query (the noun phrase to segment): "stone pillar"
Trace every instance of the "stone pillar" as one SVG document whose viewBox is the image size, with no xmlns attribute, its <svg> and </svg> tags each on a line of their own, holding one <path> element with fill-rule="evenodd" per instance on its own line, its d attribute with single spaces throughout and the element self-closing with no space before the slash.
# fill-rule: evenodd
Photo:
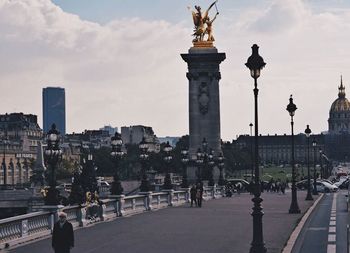
<svg viewBox="0 0 350 253">
<path fill-rule="evenodd" d="M 168 206 L 173 206 L 174 204 L 173 200 L 174 198 L 174 190 L 162 190 L 162 192 L 167 192 L 168 194 Z"/>
<path fill-rule="evenodd" d="M 23 183 L 23 174 L 22 167 L 20 161 L 19 157 L 18 159 L 17 157 L 16 170 L 17 172 L 18 170 L 18 178 L 17 182 L 22 185 Z"/>
<path fill-rule="evenodd" d="M 109 198 L 114 199 L 116 200 L 115 205 L 115 212 L 117 217 L 120 216 L 120 217 L 124 215 L 125 211 L 124 213 L 125 198 L 124 200 L 125 196 L 126 195 L 109 195 Z"/>
<path fill-rule="evenodd" d="M 212 148 L 216 157 L 221 151 L 220 118 L 219 81 L 221 77 L 219 66 L 220 64 L 226 57 L 225 53 L 218 53 L 218 50 L 214 47 L 206 47 L 202 48 L 196 47 L 189 48 L 189 54 L 181 54 L 182 59 L 188 64 L 188 68 L 187 77 L 189 81 L 189 156 L 192 161 L 196 158 L 196 152 L 198 148 L 202 148 L 202 142 L 203 138 L 207 138 L 208 148 Z M 191 183 L 195 181 L 195 180 L 193 171 L 188 171 L 188 177 Z M 195 170 L 195 167 L 190 167 L 189 170 Z"/>
<path fill-rule="evenodd" d="M 12 177 L 12 181 L 11 184 L 14 185 L 15 185 L 16 181 L 15 180 L 15 168 L 12 157 L 10 160 L 9 167 L 9 168 L 11 172 Z"/>
<path fill-rule="evenodd" d="M 144 195 L 145 196 L 144 201 L 145 210 L 150 211 L 152 210 L 152 191 L 147 191 L 149 192 L 139 192 L 140 195 Z"/>
</svg>

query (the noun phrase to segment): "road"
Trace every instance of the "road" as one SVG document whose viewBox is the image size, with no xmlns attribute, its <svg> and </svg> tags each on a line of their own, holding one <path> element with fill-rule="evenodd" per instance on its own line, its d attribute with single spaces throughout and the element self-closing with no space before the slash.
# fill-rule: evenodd
<svg viewBox="0 0 350 253">
<path fill-rule="evenodd" d="M 292 252 L 295 253 L 345 253 L 347 248 L 347 232 L 346 227 L 348 223 L 348 214 L 346 210 L 346 196 L 345 198 L 346 191 L 340 191 L 337 193 L 325 194 L 323 198 L 308 219 L 298 237 Z"/>
<path fill-rule="evenodd" d="M 147 212 L 129 217 L 118 218 L 117 220 L 94 225 L 86 228 L 75 230 L 76 243 L 72 253 L 82 252 L 87 253 L 97 252 L 102 253 L 122 252 L 127 253 L 142 253 L 147 252 L 158 253 L 173 253 L 177 252 L 188 253 L 200 252 L 205 253 L 236 253 L 249 252 L 250 245 L 252 238 L 252 224 L 251 209 L 253 205 L 251 201 L 252 196 L 246 193 L 229 198 L 225 198 L 203 202 L 203 208 L 192 208 L 187 205 L 151 212 Z M 265 214 L 263 218 L 265 243 L 269 253 L 280 253 L 302 214 L 288 214 L 291 198 L 290 193 L 283 195 L 272 193 L 265 193 L 261 196 L 264 198 L 263 205 Z M 24 253 L 32 252 L 39 253 L 53 253 L 50 244 L 50 239 L 45 239 L 12 250 L 9 252 Z M 305 192 L 300 192 L 298 197 L 299 206 L 303 214 L 312 203 L 305 201 Z"/>
</svg>

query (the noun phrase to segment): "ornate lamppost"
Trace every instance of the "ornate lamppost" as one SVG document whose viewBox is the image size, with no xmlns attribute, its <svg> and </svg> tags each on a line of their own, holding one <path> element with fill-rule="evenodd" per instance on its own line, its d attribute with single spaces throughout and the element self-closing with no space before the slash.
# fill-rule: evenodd
<svg viewBox="0 0 350 253">
<path fill-rule="evenodd" d="M 251 123 L 249 124 L 250 130 L 250 144 L 251 160 L 251 181 L 253 181 L 254 167 L 254 156 L 252 136 L 252 130 L 253 124 Z"/>
<path fill-rule="evenodd" d="M 147 141 L 146 143 L 144 136 L 139 144 L 140 154 L 139 159 L 140 157 L 141 167 L 142 177 L 141 181 L 140 190 L 142 192 L 146 192 L 150 191 L 150 185 L 149 181 L 147 177 L 146 169 L 146 165 L 149 155 L 148 156 L 148 151 L 149 147 Z"/>
<path fill-rule="evenodd" d="M 45 200 L 45 204 L 48 205 L 58 205 L 59 203 L 59 192 L 56 188 L 56 171 L 58 163 L 61 159 L 62 155 L 62 151 L 61 151 L 59 146 L 60 138 L 60 134 L 58 130 L 57 132 L 56 125 L 52 124 L 51 128 L 47 134 L 47 147 L 45 151 L 45 155 L 50 169 L 49 180 L 49 187 L 46 194 Z"/>
<path fill-rule="evenodd" d="M 297 108 L 293 101 L 292 94 L 289 99 L 290 102 L 287 106 L 287 110 L 289 113 L 291 117 L 291 131 L 292 151 L 291 161 L 292 169 L 292 198 L 291 205 L 289 211 L 290 214 L 300 213 L 300 210 L 298 206 L 297 198 L 296 179 L 295 163 L 294 156 L 294 123 L 293 118 L 295 114 L 295 112 Z"/>
<path fill-rule="evenodd" d="M 315 139 L 314 138 L 312 143 L 313 149 L 313 153 L 314 169 L 313 171 L 314 173 L 313 190 L 312 194 L 314 195 L 318 195 L 318 193 L 316 185 L 317 181 L 316 172 L 316 151 L 317 143 Z"/>
<path fill-rule="evenodd" d="M 197 172 L 197 185 L 198 183 L 202 184 L 202 178 L 201 174 L 202 174 L 201 168 L 203 164 L 203 154 L 200 148 L 198 148 L 196 156 Z"/>
<path fill-rule="evenodd" d="M 81 157 L 80 157 L 82 169 L 81 176 L 81 184 L 85 194 L 89 192 L 94 200 L 95 196 L 95 195 L 91 195 L 94 194 L 99 191 L 98 190 L 98 184 L 96 178 L 96 170 L 93 158 L 93 156 L 92 151 L 91 153 L 92 148 L 91 144 L 83 144 L 82 142 L 81 147 Z"/>
<path fill-rule="evenodd" d="M 173 188 L 172 183 L 170 175 L 170 164 L 172 160 L 172 157 L 170 153 L 173 149 L 171 145 L 170 145 L 168 141 L 163 149 L 165 153 L 164 160 L 166 164 L 166 175 L 164 181 L 163 189 L 168 190 L 174 189 Z"/>
<path fill-rule="evenodd" d="M 319 149 L 319 153 L 320 167 L 320 176 L 322 180 L 324 177 L 324 173 L 323 162 L 322 157 L 323 159 L 323 151 L 320 147 Z"/>
<path fill-rule="evenodd" d="M 207 155 L 207 162 L 209 166 L 209 175 L 208 186 L 214 186 L 215 184 L 213 174 L 213 170 L 215 165 L 214 156 L 214 152 L 211 148 L 209 152 Z"/>
<path fill-rule="evenodd" d="M 307 182 L 308 184 L 307 189 L 307 193 L 306 200 L 313 200 L 313 198 L 311 192 L 311 187 L 310 170 L 310 154 L 309 149 L 310 143 L 309 138 L 310 140 L 311 128 L 310 130 L 309 126 L 308 124 L 306 130 L 305 128 L 305 133 L 307 140 L 307 176 L 308 174 Z"/>
<path fill-rule="evenodd" d="M 187 149 L 183 149 L 182 151 L 181 149 L 181 160 L 183 168 L 183 174 L 181 187 L 183 188 L 187 188 L 189 187 L 187 179 L 187 165 L 189 161 L 188 155 L 188 151 Z"/>
<path fill-rule="evenodd" d="M 225 185 L 225 181 L 223 176 L 224 162 L 224 158 L 222 153 L 221 152 L 217 158 L 218 166 L 220 173 L 218 183 L 219 186 L 221 186 Z"/>
<path fill-rule="evenodd" d="M 113 159 L 115 168 L 114 174 L 113 179 L 114 177 L 114 180 L 111 187 L 111 194 L 114 195 L 121 195 L 123 192 L 123 187 L 122 187 L 119 175 L 119 162 L 125 154 L 122 150 L 122 146 L 123 142 L 121 138 L 121 136 L 117 131 L 114 136 L 111 139 L 111 149 L 112 147 L 111 155 Z"/>
<path fill-rule="evenodd" d="M 259 78 L 261 69 L 266 65 L 263 59 L 258 52 L 259 47 L 255 43 L 252 47 L 252 55 L 248 59 L 246 65 L 250 70 L 251 76 L 254 80 L 254 94 L 255 116 L 255 151 L 254 162 L 255 172 L 254 193 L 254 197 L 252 200 L 254 204 L 252 215 L 253 219 L 253 239 L 251 244 L 250 253 L 263 253 L 267 251 L 265 244 L 263 240 L 263 229 L 262 218 L 263 214 L 261 204 L 262 201 L 261 194 L 259 166 L 258 129 L 258 96 L 257 79 Z"/>
</svg>

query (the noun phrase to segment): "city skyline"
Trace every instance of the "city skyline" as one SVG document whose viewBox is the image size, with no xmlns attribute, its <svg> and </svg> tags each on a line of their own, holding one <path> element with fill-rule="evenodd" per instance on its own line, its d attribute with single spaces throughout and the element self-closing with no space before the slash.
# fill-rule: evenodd
<svg viewBox="0 0 350 253">
<path fill-rule="evenodd" d="M 152 127 L 157 136 L 179 136 L 188 134 L 188 82 L 186 78 L 187 67 L 179 55 L 191 47 L 192 18 L 186 7 L 198 4 L 206 8 L 212 1 L 180 1 L 169 3 L 159 1 L 151 6 L 141 1 L 131 1 L 125 4 L 120 1 L 106 1 L 98 6 L 95 0 L 83 5 L 81 1 L 45 0 L 4 1 L 0 1 L 0 23 L 2 56 L 0 60 L 0 87 L 8 93 L 0 99 L 1 113 L 21 112 L 37 114 L 42 123 L 41 91 L 44 86 L 59 86 L 66 89 L 67 132 L 81 132 L 87 129 L 97 129 L 107 123 L 118 127 L 141 124 Z M 223 140 L 230 140 L 241 134 L 249 134 L 249 123 L 253 121 L 253 81 L 244 65 L 251 52 L 252 44 L 257 43 L 267 65 L 259 79 L 259 128 L 261 134 L 290 134 L 289 116 L 286 107 L 291 93 L 298 108 L 295 117 L 295 133 L 303 132 L 308 123 L 315 134 L 328 130 L 328 119 L 330 106 L 337 96 L 341 73 L 346 92 L 350 90 L 349 54 L 347 50 L 350 15 L 349 4 L 344 1 L 303 1 L 299 0 L 277 1 L 237 1 L 233 3 L 219 0 L 218 5 L 220 14 L 215 22 L 214 33 L 218 50 L 226 53 L 227 58 L 221 67 L 220 101 L 221 105 L 221 135 Z"/>
</svg>

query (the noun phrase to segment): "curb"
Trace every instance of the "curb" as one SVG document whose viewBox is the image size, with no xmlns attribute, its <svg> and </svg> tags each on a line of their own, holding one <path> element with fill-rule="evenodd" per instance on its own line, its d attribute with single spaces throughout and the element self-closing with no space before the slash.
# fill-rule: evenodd
<svg viewBox="0 0 350 253">
<path fill-rule="evenodd" d="M 302 218 L 296 227 L 293 231 L 289 238 L 287 243 L 282 252 L 283 253 L 291 253 L 297 239 L 304 225 L 308 218 L 311 214 L 317 205 L 319 201 L 323 198 L 324 194 L 322 193 L 313 204 L 307 211 L 303 216 Z"/>
</svg>

